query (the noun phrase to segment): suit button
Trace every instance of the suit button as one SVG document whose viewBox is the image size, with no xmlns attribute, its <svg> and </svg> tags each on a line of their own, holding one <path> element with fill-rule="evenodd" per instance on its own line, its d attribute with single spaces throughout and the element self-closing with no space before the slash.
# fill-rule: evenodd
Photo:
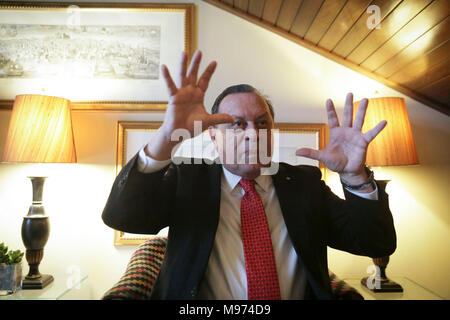
<svg viewBox="0 0 450 320">
<path fill-rule="evenodd" d="M 191 293 L 191 295 L 193 298 L 196 294 L 196 288 L 193 288 L 190 293 Z"/>
</svg>

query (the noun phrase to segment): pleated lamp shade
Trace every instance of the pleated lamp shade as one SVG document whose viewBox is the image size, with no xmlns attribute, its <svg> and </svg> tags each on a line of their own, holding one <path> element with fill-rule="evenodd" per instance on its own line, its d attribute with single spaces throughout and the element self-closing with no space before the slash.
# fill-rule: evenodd
<svg viewBox="0 0 450 320">
<path fill-rule="evenodd" d="M 66 99 L 58 97 L 38 95 L 17 95 L 14 103 L 7 137 L 2 159 L 5 162 L 59 163 L 72 163 L 76 162 L 76 154 L 73 135 L 70 106 L 70 101 Z"/>
<path fill-rule="evenodd" d="M 376 126 L 381 120 L 387 120 L 387 125 L 375 139 L 369 145 L 367 153 L 366 164 L 369 166 L 390 166 L 413 165 L 419 163 L 414 141 L 404 99 L 397 97 L 383 97 L 379 98 L 371 98 L 369 101 L 365 119 L 362 131 L 365 132 Z M 356 114 L 360 101 L 354 102 L 354 117 Z"/>
</svg>

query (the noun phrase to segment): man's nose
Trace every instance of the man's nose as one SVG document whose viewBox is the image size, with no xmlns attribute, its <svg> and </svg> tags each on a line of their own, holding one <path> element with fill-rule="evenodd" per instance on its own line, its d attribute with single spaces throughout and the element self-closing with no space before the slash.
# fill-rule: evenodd
<svg viewBox="0 0 450 320">
<path fill-rule="evenodd" d="M 251 122 L 247 123 L 247 126 L 245 130 L 245 138 L 246 140 L 250 140 L 251 137 L 255 137 L 257 138 L 259 137 L 259 133 L 257 127 L 254 122 Z"/>
<path fill-rule="evenodd" d="M 256 129 L 256 124 L 252 121 L 248 121 L 247 124 L 246 130 L 252 129 L 256 130 L 257 128 Z"/>
</svg>

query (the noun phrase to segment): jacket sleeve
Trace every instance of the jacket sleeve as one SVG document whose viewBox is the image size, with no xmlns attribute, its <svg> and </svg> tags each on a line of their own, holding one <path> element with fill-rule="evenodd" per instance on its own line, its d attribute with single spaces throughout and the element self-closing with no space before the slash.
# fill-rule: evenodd
<svg viewBox="0 0 450 320">
<path fill-rule="evenodd" d="M 140 234 L 154 234 L 163 228 L 169 225 L 170 219 L 170 209 L 176 189 L 176 171 L 174 165 L 171 164 L 156 172 L 152 173 L 142 173 L 137 170 L 137 161 L 138 155 L 135 155 L 124 167 L 118 175 L 115 180 L 110 194 L 102 214 L 102 218 L 105 224 L 114 229 L 125 232 Z"/>
<path fill-rule="evenodd" d="M 386 183 L 382 181 L 376 181 L 378 189 L 378 200 L 371 200 L 362 198 L 344 189 L 345 200 L 336 196 L 324 182 L 320 180 L 320 189 L 327 228 L 327 245 L 333 248 L 346 251 L 354 254 L 372 257 L 379 257 L 391 255 L 396 250 L 396 235 L 392 215 L 389 207 L 388 196 L 385 191 Z"/>
</svg>

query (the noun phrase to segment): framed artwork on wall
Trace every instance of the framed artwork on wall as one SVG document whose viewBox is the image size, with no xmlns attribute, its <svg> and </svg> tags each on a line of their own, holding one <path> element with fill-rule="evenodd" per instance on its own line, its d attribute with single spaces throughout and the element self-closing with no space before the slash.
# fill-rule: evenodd
<svg viewBox="0 0 450 320">
<path fill-rule="evenodd" d="M 11 108 L 16 95 L 29 93 L 59 96 L 72 100 L 72 110 L 105 111 L 165 111 L 168 97 L 165 84 L 160 72 L 160 64 L 165 64 L 171 69 L 177 69 L 179 62 L 180 52 L 185 51 L 190 55 L 193 49 L 194 4 L 138 3 L 79 3 L 13 2 L 0 2 L 0 96 L 0 108 Z"/>
<path fill-rule="evenodd" d="M 292 123 L 275 123 L 274 144 L 273 161 L 284 162 L 294 165 L 306 164 L 320 167 L 325 180 L 325 170 L 323 164 L 316 161 L 301 157 L 295 156 L 295 151 L 301 147 L 307 147 L 317 149 L 324 149 L 326 140 L 327 126 L 320 123 L 314 124 Z M 144 146 L 145 146 L 163 122 L 119 121 L 117 127 L 117 137 L 116 176 L 129 160 Z M 206 131 L 194 138 L 185 140 L 180 144 L 173 157 L 173 161 L 178 159 L 201 158 L 211 160 L 217 159 L 218 155 L 214 150 L 212 146 L 212 142 L 207 131 Z M 155 237 L 152 235 L 132 234 L 115 230 L 114 235 L 114 246 L 135 246 L 140 244 L 150 238 Z M 168 230 L 163 230 L 161 234 L 165 234 Z"/>
</svg>

